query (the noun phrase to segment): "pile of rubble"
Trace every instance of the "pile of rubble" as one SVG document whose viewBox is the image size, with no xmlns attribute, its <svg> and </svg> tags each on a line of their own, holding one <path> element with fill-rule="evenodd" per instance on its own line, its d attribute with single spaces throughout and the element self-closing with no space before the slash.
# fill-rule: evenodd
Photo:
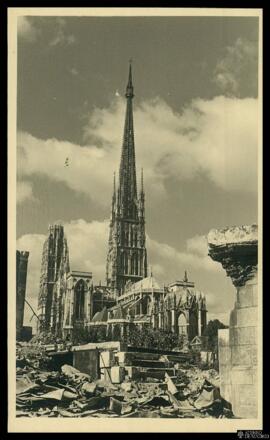
<svg viewBox="0 0 270 440">
<path fill-rule="evenodd" d="M 136 417 L 165 417 L 169 418 L 222 417 L 233 417 L 229 404 L 220 396 L 218 384 L 219 378 L 215 370 L 200 370 L 197 366 L 179 365 L 174 369 L 175 375 L 165 372 L 164 378 L 158 378 L 148 372 L 147 376 L 130 379 L 126 378 L 120 383 L 113 383 L 110 377 L 94 380 L 89 374 L 83 373 L 70 365 L 62 365 L 59 371 L 48 371 L 49 357 L 44 353 L 28 350 L 28 357 L 19 352 L 17 358 L 17 382 L 16 395 L 17 417 Z"/>
</svg>

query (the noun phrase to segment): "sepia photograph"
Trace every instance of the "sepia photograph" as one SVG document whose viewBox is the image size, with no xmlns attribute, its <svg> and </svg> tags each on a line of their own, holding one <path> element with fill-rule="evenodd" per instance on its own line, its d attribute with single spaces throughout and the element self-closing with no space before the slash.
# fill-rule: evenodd
<svg viewBox="0 0 270 440">
<path fill-rule="evenodd" d="M 8 278 L 9 428 L 10 432 L 235 432 L 242 429 L 262 429 L 262 183 L 262 78 L 262 10 L 258 9 L 59 8 L 8 8 L 8 131 L 9 273 Z"/>
</svg>

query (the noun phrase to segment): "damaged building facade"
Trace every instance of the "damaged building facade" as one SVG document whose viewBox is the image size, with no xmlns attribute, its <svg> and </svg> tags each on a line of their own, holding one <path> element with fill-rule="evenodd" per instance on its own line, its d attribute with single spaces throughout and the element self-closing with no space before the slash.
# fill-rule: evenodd
<svg viewBox="0 0 270 440">
<path fill-rule="evenodd" d="M 132 70 L 130 64 L 126 95 L 126 110 L 122 149 L 118 180 L 114 178 L 106 270 L 106 286 L 94 285 L 91 272 L 70 271 L 68 246 L 62 225 L 50 225 L 48 236 L 44 244 L 42 259 L 38 311 L 39 318 L 38 331 L 49 331 L 63 338 L 70 338 L 76 328 L 84 328 L 99 327 L 105 330 L 107 337 L 121 338 L 135 325 L 139 327 L 150 326 L 155 329 L 165 330 L 181 335 L 190 341 L 195 337 L 202 336 L 207 324 L 207 310 L 205 295 L 196 289 L 194 283 L 188 280 L 186 271 L 182 280 L 161 287 L 152 274 L 148 275 L 148 269 L 145 228 L 145 196 L 142 170 L 139 193 L 137 187 L 133 114 L 133 107 L 134 90 L 132 80 Z"/>
</svg>

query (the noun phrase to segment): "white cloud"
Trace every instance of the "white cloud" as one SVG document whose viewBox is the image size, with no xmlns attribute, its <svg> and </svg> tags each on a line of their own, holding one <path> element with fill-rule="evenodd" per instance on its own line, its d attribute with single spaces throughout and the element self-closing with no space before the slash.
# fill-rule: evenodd
<svg viewBox="0 0 270 440">
<path fill-rule="evenodd" d="M 17 203 L 22 203 L 26 200 L 35 200 L 33 193 L 32 183 L 28 181 L 20 181 L 20 179 L 17 183 L 17 190 L 16 197 Z"/>
<path fill-rule="evenodd" d="M 75 43 L 76 39 L 74 35 L 72 34 L 68 34 L 66 30 L 66 20 L 62 18 L 57 18 L 56 21 L 56 26 L 55 35 L 54 35 L 49 43 L 50 46 L 67 45 L 71 45 Z"/>
<path fill-rule="evenodd" d="M 105 277 L 107 248 L 109 229 L 109 223 L 107 220 L 102 222 L 94 221 L 88 223 L 82 219 L 78 219 L 67 223 L 63 223 L 68 243 L 70 259 L 71 270 L 76 270 L 89 271 L 93 273 L 94 283 L 98 284 L 100 280 L 104 283 Z M 213 273 L 220 270 L 220 265 L 212 261 L 206 254 L 200 255 L 188 250 L 188 246 L 184 252 L 180 252 L 172 247 L 147 237 L 148 261 L 152 265 L 153 275 L 161 282 L 167 283 L 179 278 L 183 274 L 185 269 L 190 269 L 194 268 Z M 17 240 L 17 249 L 28 251 L 30 252 L 29 256 L 27 286 L 27 299 L 36 311 L 37 305 L 42 249 L 46 236 L 42 234 L 25 234 Z M 25 320 L 28 322 L 32 312 L 26 307 L 25 311 L 26 313 Z"/>
<path fill-rule="evenodd" d="M 73 67 L 69 69 L 70 74 L 73 76 L 78 76 L 79 72 L 78 71 L 75 67 Z"/>
<path fill-rule="evenodd" d="M 203 255 L 199 255 L 191 249 L 188 249 L 188 244 L 189 240 L 187 240 L 187 247 L 185 251 L 181 252 L 176 249 L 175 248 L 164 243 L 161 243 L 148 237 L 147 240 L 147 246 L 149 257 L 149 261 L 153 267 L 153 274 L 156 275 L 156 264 L 157 266 L 157 277 L 161 276 L 165 282 L 173 281 L 183 275 L 185 269 L 201 269 L 206 271 L 215 272 L 220 271 L 220 265 L 212 260 L 207 254 L 207 250 Z"/>
<path fill-rule="evenodd" d="M 204 175 L 216 185 L 226 191 L 257 192 L 257 134 L 258 130 L 257 111 L 257 100 L 251 98 L 239 99 L 220 96 L 208 101 L 196 99 L 180 113 L 176 113 L 161 99 L 141 103 L 135 109 L 135 135 L 137 168 L 144 167 L 146 195 L 151 193 L 151 203 L 159 202 L 166 195 L 164 183 L 168 177 L 181 181 Z M 52 180 L 63 182 L 72 189 L 88 195 L 98 203 L 109 204 L 111 192 L 113 171 L 118 169 L 119 165 L 125 106 L 124 100 L 118 96 L 108 109 L 95 109 L 89 116 L 89 120 L 84 130 L 85 146 L 55 139 L 42 140 L 22 131 L 18 135 L 18 173 L 28 178 L 35 174 L 41 174 Z M 65 157 L 70 158 L 70 167 L 64 167 Z"/>
<path fill-rule="evenodd" d="M 18 36 L 24 39 L 29 42 L 31 42 L 35 40 L 37 35 L 37 30 L 33 25 L 30 18 L 25 16 L 19 16 L 17 20 L 17 30 Z"/>
<path fill-rule="evenodd" d="M 219 87 L 226 93 L 237 96 L 257 96 L 258 64 L 258 43 L 246 39 L 238 38 L 233 46 L 226 47 L 224 57 L 217 62 L 214 74 L 214 80 Z"/>
<path fill-rule="evenodd" d="M 188 251 L 198 255 L 200 256 L 204 256 L 204 257 L 208 255 L 208 246 L 207 237 L 205 236 L 201 236 L 197 235 L 187 240 L 187 249 Z"/>
</svg>

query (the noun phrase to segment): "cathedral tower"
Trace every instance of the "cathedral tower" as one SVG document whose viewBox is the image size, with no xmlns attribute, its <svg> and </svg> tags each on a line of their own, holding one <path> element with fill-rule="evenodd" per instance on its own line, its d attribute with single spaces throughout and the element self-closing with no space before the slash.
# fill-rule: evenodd
<svg viewBox="0 0 270 440">
<path fill-rule="evenodd" d="M 145 244 L 145 218 L 143 178 L 143 172 L 141 175 L 141 186 L 139 194 L 137 194 L 136 171 L 133 119 L 133 114 L 132 101 L 134 97 L 132 79 L 132 69 L 130 63 L 128 82 L 125 95 L 127 101 L 121 159 L 119 173 L 119 179 L 117 188 L 114 175 L 114 181 L 110 227 L 108 256 L 107 257 L 107 285 L 113 289 L 117 295 L 122 293 L 126 284 L 128 281 L 135 282 L 147 276 L 147 254 Z"/>
<path fill-rule="evenodd" d="M 54 288 L 56 283 L 64 274 L 69 272 L 70 269 L 69 264 L 69 255 L 67 241 L 64 232 L 64 227 L 61 225 L 49 225 L 49 233 L 47 238 L 44 243 L 43 249 L 41 266 L 40 285 L 38 304 L 38 315 L 39 319 L 38 324 L 38 332 L 47 331 L 51 329 L 52 314 L 56 306 L 55 301 L 57 300 L 54 295 Z"/>
</svg>

